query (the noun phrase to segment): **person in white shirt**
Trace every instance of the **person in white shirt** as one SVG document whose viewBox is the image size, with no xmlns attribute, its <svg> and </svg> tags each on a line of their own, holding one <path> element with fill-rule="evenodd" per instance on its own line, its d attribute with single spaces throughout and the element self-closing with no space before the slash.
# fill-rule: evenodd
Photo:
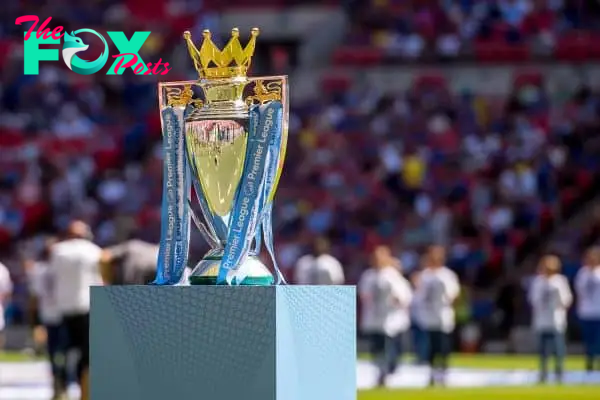
<svg viewBox="0 0 600 400">
<path fill-rule="evenodd" d="M 156 273 L 156 267 L 159 250 L 158 244 L 146 242 L 138 239 L 131 239 L 117 245 L 103 249 L 101 271 L 105 282 L 114 285 L 144 285 L 148 284 L 154 280 Z"/>
<path fill-rule="evenodd" d="M 379 367 L 378 384 L 382 386 L 386 377 L 396 369 L 398 359 L 402 351 L 401 347 L 404 335 L 410 327 L 409 309 L 412 298 L 412 292 L 409 282 L 401 275 L 399 261 L 392 257 L 389 247 L 380 246 L 375 249 L 373 257 L 373 266 L 364 272 L 358 284 L 358 289 L 362 307 L 361 314 L 361 331 L 370 338 L 371 346 L 371 352 Z"/>
<path fill-rule="evenodd" d="M 67 338 L 61 315 L 56 303 L 55 286 L 55 281 L 49 266 L 49 257 L 52 247 L 57 241 L 53 238 L 49 238 L 46 243 L 44 248 L 37 261 L 30 261 L 26 263 L 26 270 L 30 292 L 33 296 L 36 304 L 37 317 L 34 332 L 39 332 L 39 327 L 44 331 L 48 357 L 50 362 L 53 381 L 54 394 L 53 399 L 61 399 L 66 397 L 67 383 L 66 356 Z"/>
<path fill-rule="evenodd" d="M 307 255 L 301 257 L 296 264 L 295 280 L 298 284 L 311 285 L 343 285 L 345 281 L 344 271 L 340 262 L 334 257 L 329 254 L 329 242 L 324 238 L 317 238 L 314 244 L 314 253 L 317 256 Z"/>
<path fill-rule="evenodd" d="M 577 313 L 581 323 L 586 358 L 586 371 L 591 372 L 597 368 L 600 369 L 600 247 L 595 247 L 588 250 L 585 255 L 583 265 L 576 275 L 575 282 L 575 289 L 577 297 Z"/>
<path fill-rule="evenodd" d="M 51 252 L 49 267 L 55 279 L 55 297 L 57 307 L 62 316 L 69 340 L 69 349 L 76 349 L 80 355 L 77 366 L 77 374 L 81 389 L 81 398 L 86 400 L 89 396 L 88 378 L 89 356 L 89 322 L 90 300 L 90 286 L 102 285 L 100 266 L 102 249 L 91 241 L 92 237 L 90 228 L 83 221 L 74 221 L 69 226 L 66 239 L 54 245 Z"/>
<path fill-rule="evenodd" d="M 455 313 L 453 305 L 460 293 L 460 287 L 458 279 L 455 273 L 445 266 L 445 249 L 441 246 L 434 245 L 428 249 L 425 267 L 420 276 L 419 284 L 415 293 L 415 299 L 419 305 L 417 320 L 422 328 L 427 332 L 428 342 L 428 360 L 431 370 L 429 385 L 445 384 L 445 376 L 452 345 L 452 333 L 455 327 Z"/>
<path fill-rule="evenodd" d="M 336 258 L 329 254 L 320 254 L 315 261 L 315 284 L 320 285 L 343 285 L 345 282 L 345 278 L 342 265 Z"/>
<path fill-rule="evenodd" d="M 9 271 L 7 267 L 4 264 L 0 263 L 0 350 L 2 350 L 4 346 L 4 339 L 3 335 L 5 327 L 5 322 L 4 315 L 5 311 L 4 307 L 8 302 L 10 295 L 12 294 L 13 286 Z"/>
<path fill-rule="evenodd" d="M 566 351 L 565 334 L 567 326 L 567 311 L 573 300 L 571 291 L 566 277 L 560 274 L 561 266 L 560 258 L 553 255 L 546 255 L 540 260 L 538 274 L 531 283 L 529 298 L 533 313 L 532 323 L 534 332 L 538 335 L 540 362 L 540 383 L 546 382 L 548 375 L 548 360 L 552 352 L 555 358 L 555 365 L 556 379 L 561 382 L 563 375 L 563 368 Z"/>
<path fill-rule="evenodd" d="M 294 280 L 296 284 L 301 285 L 307 285 L 311 284 L 311 272 L 314 266 L 315 258 L 312 254 L 307 254 L 302 256 L 296 261 L 294 273 Z"/>
</svg>

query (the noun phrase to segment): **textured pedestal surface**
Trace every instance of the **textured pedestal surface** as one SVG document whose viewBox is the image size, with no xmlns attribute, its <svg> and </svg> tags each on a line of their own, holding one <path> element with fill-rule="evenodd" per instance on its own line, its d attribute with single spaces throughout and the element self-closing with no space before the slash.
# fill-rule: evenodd
<svg viewBox="0 0 600 400">
<path fill-rule="evenodd" d="M 90 376 L 91 400 L 343 400 L 356 400 L 356 381 L 355 288 L 350 286 L 282 286 L 260 287 L 198 286 L 182 287 L 128 286 L 92 287 Z"/>
</svg>

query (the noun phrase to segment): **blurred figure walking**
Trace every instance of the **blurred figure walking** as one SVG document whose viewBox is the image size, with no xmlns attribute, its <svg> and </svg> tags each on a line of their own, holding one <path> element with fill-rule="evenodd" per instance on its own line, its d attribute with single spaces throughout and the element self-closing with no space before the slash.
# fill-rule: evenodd
<svg viewBox="0 0 600 400">
<path fill-rule="evenodd" d="M 546 255 L 539 261 L 538 274 L 534 279 L 531 285 L 529 297 L 533 313 L 533 329 L 536 333 L 539 341 L 540 373 L 539 379 L 540 383 L 545 383 L 548 378 L 548 360 L 553 354 L 555 361 L 556 381 L 562 382 L 564 367 L 564 360 L 566 353 L 565 333 L 567 326 L 567 311 L 572 302 L 572 294 L 566 277 L 560 274 L 561 266 L 560 258 L 553 255 Z"/>
<path fill-rule="evenodd" d="M 100 272 L 101 248 L 92 242 L 92 236 L 90 228 L 82 221 L 76 220 L 69 225 L 65 240 L 53 245 L 50 255 L 49 269 L 55 280 L 55 296 L 57 307 L 61 314 L 69 341 L 69 350 L 76 350 L 79 355 L 76 371 L 81 390 L 81 399 L 85 400 L 89 398 L 88 372 L 89 368 L 89 322 L 90 300 L 90 287 L 102 285 L 102 278 Z"/>
<path fill-rule="evenodd" d="M 577 296 L 577 314 L 581 321 L 584 345 L 585 346 L 586 372 L 593 372 L 596 368 L 600 369 L 600 247 L 595 247 L 588 250 L 585 255 L 583 265 L 577 274 L 575 280 L 575 288 Z"/>
<path fill-rule="evenodd" d="M 399 261 L 392 257 L 389 247 L 380 246 L 375 249 L 373 256 L 373 266 L 364 272 L 359 282 L 358 289 L 362 306 L 361 329 L 370 339 L 371 353 L 379 368 L 378 385 L 383 386 L 387 376 L 395 371 L 398 359 L 402 354 L 402 347 L 403 339 L 410 326 L 409 308 L 412 300 L 412 291 L 409 283 L 401 274 Z"/>
<path fill-rule="evenodd" d="M 68 386 L 66 361 L 67 341 L 67 336 L 60 311 L 57 304 L 55 289 L 55 277 L 49 266 L 49 259 L 52 247 L 57 241 L 54 237 L 46 241 L 44 248 L 37 261 L 28 261 L 26 265 L 30 291 L 34 298 L 36 315 L 34 319 L 34 340 L 40 341 L 39 337 L 44 335 L 53 381 L 53 400 L 66 399 Z"/>
<path fill-rule="evenodd" d="M 445 266 L 445 249 L 440 246 L 431 246 L 426 254 L 425 267 L 420 276 L 420 281 L 415 293 L 415 297 L 420 306 L 418 310 L 419 314 L 417 318 L 421 327 L 427 332 L 428 360 L 431 370 L 429 385 L 432 386 L 436 384 L 444 385 L 449 358 L 452 347 L 452 333 L 455 328 L 455 311 L 453 305 L 460 293 L 460 287 L 458 279 L 455 273 Z"/>
<path fill-rule="evenodd" d="M 155 277 L 159 248 L 158 244 L 150 243 L 136 239 L 132 239 L 120 244 L 106 248 L 102 252 L 102 273 L 105 283 L 117 285 L 144 285 L 153 281 Z"/>
</svg>

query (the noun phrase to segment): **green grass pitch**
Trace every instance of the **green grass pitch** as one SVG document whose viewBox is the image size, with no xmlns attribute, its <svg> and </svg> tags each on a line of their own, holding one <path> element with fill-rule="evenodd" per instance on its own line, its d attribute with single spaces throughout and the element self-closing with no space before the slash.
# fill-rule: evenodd
<svg viewBox="0 0 600 400">
<path fill-rule="evenodd" d="M 358 400 L 508 400 L 569 400 L 573 399 L 590 400 L 600 400 L 600 386 L 546 385 L 548 386 L 534 385 L 535 386 L 515 387 L 456 388 L 408 389 L 379 389 L 358 391 Z M 488 369 L 519 370 L 536 370 L 538 363 L 536 356 L 520 355 L 486 355 L 482 354 L 470 355 L 457 354 L 452 357 L 451 366 L 458 367 Z M 584 366 L 583 356 L 569 356 L 566 361 L 566 370 L 582 370 Z"/>
<path fill-rule="evenodd" d="M 358 391 L 358 400 L 514 400 L 569 400 L 573 399 L 590 400 L 596 400 L 600 399 L 600 386 L 532 386 L 530 387 L 498 388 L 489 387 L 487 388 L 465 389 L 461 388 L 425 389 L 413 389 L 407 390 L 403 389 L 393 390 L 386 389 L 362 391 Z"/>
</svg>

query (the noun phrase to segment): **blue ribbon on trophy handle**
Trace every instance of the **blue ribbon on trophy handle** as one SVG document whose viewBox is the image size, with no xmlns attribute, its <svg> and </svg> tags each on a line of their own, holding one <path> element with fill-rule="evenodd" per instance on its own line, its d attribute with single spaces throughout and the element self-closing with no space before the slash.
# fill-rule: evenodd
<svg viewBox="0 0 600 400">
<path fill-rule="evenodd" d="M 281 153 L 280 147 L 282 142 L 283 133 L 281 123 L 278 129 L 273 130 L 269 138 L 267 163 L 264 177 L 265 181 L 259 202 L 259 211 L 258 224 L 256 234 L 256 245 L 257 247 L 256 254 L 260 253 L 260 238 L 264 234 L 264 242 L 271 259 L 275 273 L 277 277 L 276 284 L 286 284 L 285 279 L 278 266 L 274 251 L 274 242 L 272 226 L 272 201 L 268 201 L 269 196 L 274 188 L 276 176 L 279 164 Z"/>
<path fill-rule="evenodd" d="M 261 228 L 260 223 L 259 225 L 256 232 L 254 240 L 254 248 L 251 252 L 251 254 L 257 256 L 260 254 L 261 250 L 262 241 Z"/>
<path fill-rule="evenodd" d="M 259 234 L 262 225 L 264 230 L 265 221 L 264 217 L 268 199 L 268 195 L 272 189 L 279 157 L 279 145 L 281 141 L 283 116 L 283 107 L 281 102 L 274 101 L 267 104 L 252 106 L 249 112 L 249 125 L 248 142 L 244 168 L 245 173 L 242 177 L 232 212 L 232 221 L 223 257 L 221 262 L 217 279 L 217 284 L 230 283 L 242 283 L 245 271 L 237 269 L 246 259 L 249 255 L 252 243 Z M 265 238 L 265 244 L 274 262 L 279 282 L 281 281 L 281 275 L 274 259 L 272 236 L 267 234 Z M 231 270 L 236 270 L 234 274 L 230 274 Z"/>
<path fill-rule="evenodd" d="M 163 188 L 161 214 L 161 238 L 158 259 L 157 274 L 153 284 L 160 285 L 174 285 L 179 283 L 187 264 L 190 230 L 190 217 L 189 198 L 191 191 L 191 178 L 190 169 L 185 152 L 184 121 L 184 109 L 180 107 L 167 107 L 161 111 L 161 122 L 163 134 Z"/>
<path fill-rule="evenodd" d="M 275 134 L 271 136 L 269 146 L 269 161 L 265 177 L 266 181 L 263 192 L 261 196 L 261 205 L 266 201 L 260 220 L 259 231 L 262 230 L 264 237 L 265 245 L 270 256 L 277 279 L 276 284 L 286 284 L 285 279 L 278 266 L 274 251 L 274 243 L 272 221 L 272 214 L 273 202 L 268 200 L 269 196 L 274 188 L 278 167 L 280 162 L 281 152 L 280 148 L 283 137 L 283 132 L 280 128 Z"/>
<path fill-rule="evenodd" d="M 272 201 L 267 204 L 263 219 L 262 228 L 263 233 L 265 238 L 265 245 L 272 261 L 275 272 L 277 276 L 276 284 L 285 284 L 287 283 L 282 273 L 278 266 L 275 255 L 274 250 L 274 243 L 272 223 Z"/>
</svg>

